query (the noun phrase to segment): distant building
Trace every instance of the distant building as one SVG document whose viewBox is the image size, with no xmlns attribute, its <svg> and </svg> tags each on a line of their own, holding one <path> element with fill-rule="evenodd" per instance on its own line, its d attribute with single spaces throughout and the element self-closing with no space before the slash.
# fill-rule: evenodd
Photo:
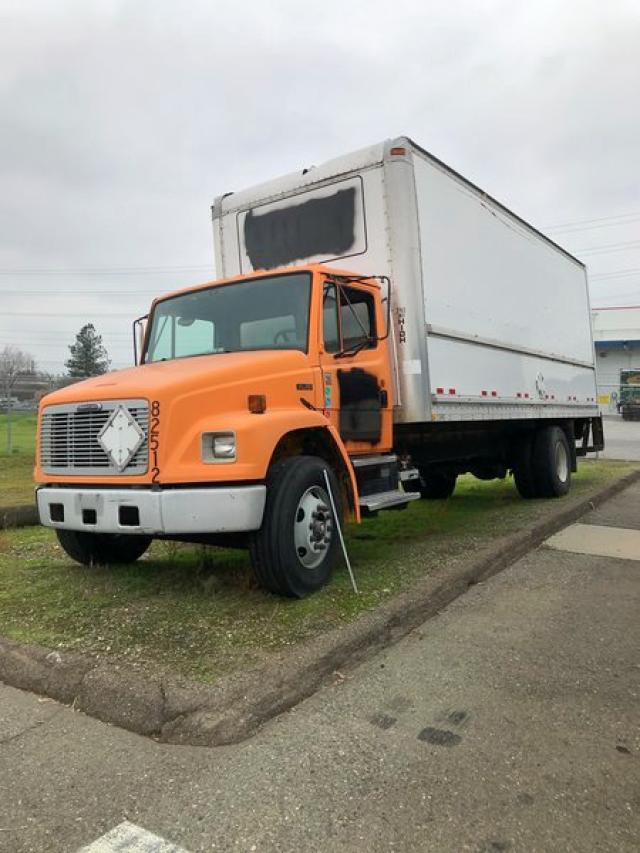
<svg viewBox="0 0 640 853">
<path fill-rule="evenodd" d="M 640 305 L 608 308 L 598 308 L 592 310 L 594 340 L 596 355 L 598 399 L 603 412 L 615 412 L 620 398 L 620 370 L 640 370 Z"/>
</svg>

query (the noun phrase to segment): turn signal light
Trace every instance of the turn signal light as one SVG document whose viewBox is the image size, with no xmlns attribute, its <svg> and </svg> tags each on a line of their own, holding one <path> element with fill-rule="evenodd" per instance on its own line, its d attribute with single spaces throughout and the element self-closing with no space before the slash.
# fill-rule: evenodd
<svg viewBox="0 0 640 853">
<path fill-rule="evenodd" d="M 248 395 L 248 408 L 251 413 L 256 414 L 263 414 L 266 410 L 266 395 Z"/>
</svg>

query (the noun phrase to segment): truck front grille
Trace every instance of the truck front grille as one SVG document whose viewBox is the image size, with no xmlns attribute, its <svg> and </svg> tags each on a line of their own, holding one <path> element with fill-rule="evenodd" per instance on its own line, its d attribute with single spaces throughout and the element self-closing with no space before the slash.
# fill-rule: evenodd
<svg viewBox="0 0 640 853">
<path fill-rule="evenodd" d="M 100 409 L 91 410 L 86 403 L 47 406 L 43 411 L 40 424 L 40 461 L 42 469 L 49 474 L 89 475 L 94 474 L 116 474 L 132 475 L 145 473 L 148 465 L 148 425 L 149 413 L 147 400 L 116 400 L 99 402 Z M 121 405 L 125 407 L 136 421 L 145 434 L 145 439 L 123 472 L 119 471 L 97 441 L 98 435 L 115 409 Z"/>
</svg>

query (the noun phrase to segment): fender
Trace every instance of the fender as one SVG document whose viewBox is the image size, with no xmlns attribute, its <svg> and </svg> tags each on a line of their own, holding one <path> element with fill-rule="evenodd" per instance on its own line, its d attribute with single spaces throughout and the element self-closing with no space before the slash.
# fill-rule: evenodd
<svg viewBox="0 0 640 853">
<path fill-rule="evenodd" d="M 273 450 L 289 434 L 303 430 L 320 429 L 328 433 L 333 444 L 344 464 L 349 476 L 355 519 L 358 524 L 361 520 L 358 487 L 354 469 L 343 442 L 337 430 L 325 417 L 321 412 L 309 410 L 302 412 L 287 412 L 277 413 L 283 415 L 282 429 L 273 445 Z M 263 475 L 266 477 L 268 466 Z"/>
<path fill-rule="evenodd" d="M 354 469 L 340 436 L 338 432 L 332 424 L 327 424 L 326 427 L 333 438 L 335 444 L 344 462 L 350 478 L 354 507 L 355 521 L 360 524 L 361 518 L 358 487 Z"/>
<path fill-rule="evenodd" d="M 287 434 L 301 430 L 320 429 L 327 432 L 349 474 L 356 520 L 360 521 L 357 483 L 354 470 L 339 433 L 321 411 L 310 410 L 300 404 L 300 408 L 268 408 L 264 414 L 254 414 L 245 409 L 228 411 L 213 418 L 205 414 L 195 423 L 190 424 L 188 431 L 165 450 L 163 483 L 172 484 L 224 481 L 228 482 L 247 481 L 264 481 L 276 447 Z M 212 430 L 235 432 L 237 439 L 238 457 L 234 463 L 203 464 L 201 460 L 200 433 Z"/>
</svg>

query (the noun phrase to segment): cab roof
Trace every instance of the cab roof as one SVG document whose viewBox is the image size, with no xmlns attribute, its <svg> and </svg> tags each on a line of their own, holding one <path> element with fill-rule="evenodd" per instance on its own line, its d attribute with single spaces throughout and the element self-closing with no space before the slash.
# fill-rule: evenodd
<svg viewBox="0 0 640 853">
<path fill-rule="evenodd" d="M 379 283 L 372 277 L 356 275 L 353 271 L 341 268 L 331 267 L 321 263 L 314 263 L 297 266 L 286 266 L 268 270 L 264 269 L 220 279 L 211 280 L 169 292 L 155 298 L 152 303 L 152 308 L 158 302 L 185 294 L 207 289 L 214 287 L 241 281 L 305 272 L 339 278 L 343 277 L 348 278 L 356 277 L 359 283 L 364 283 L 374 287 L 380 287 Z"/>
</svg>

